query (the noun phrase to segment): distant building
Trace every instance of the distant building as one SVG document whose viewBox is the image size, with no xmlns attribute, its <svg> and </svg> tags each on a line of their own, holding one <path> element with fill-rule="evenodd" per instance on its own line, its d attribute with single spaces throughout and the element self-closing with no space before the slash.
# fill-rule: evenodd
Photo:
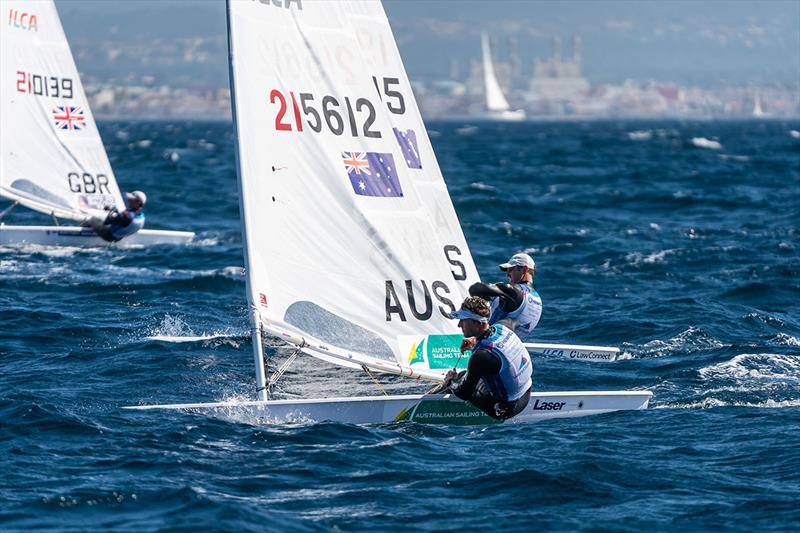
<svg viewBox="0 0 800 533">
<path fill-rule="evenodd" d="M 571 60 L 562 58 L 560 39 L 556 36 L 553 40 L 553 55 L 551 59 L 542 61 L 538 58 L 534 59 L 533 76 L 529 83 L 529 93 L 527 97 L 528 101 L 543 100 L 556 102 L 581 98 L 590 91 L 590 84 L 581 74 L 581 40 L 576 35 L 573 39 L 573 52 Z"/>
</svg>

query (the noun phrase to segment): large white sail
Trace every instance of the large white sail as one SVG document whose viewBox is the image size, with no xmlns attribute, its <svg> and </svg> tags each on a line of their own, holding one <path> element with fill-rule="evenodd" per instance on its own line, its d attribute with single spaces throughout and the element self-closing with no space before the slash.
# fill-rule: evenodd
<svg viewBox="0 0 800 533">
<path fill-rule="evenodd" d="M 249 301 L 266 324 L 293 332 L 328 347 L 384 359 L 395 364 L 428 366 L 428 358 L 418 358 L 402 344 L 406 336 L 456 333 L 456 323 L 444 316 L 456 308 L 478 276 L 423 123 L 385 13 L 379 2 L 287 0 L 279 3 L 233 0 L 228 3 L 230 50 Z"/>
<path fill-rule="evenodd" d="M 486 33 L 482 33 L 481 38 L 485 87 L 486 104 L 489 111 L 500 112 L 509 110 L 510 107 L 497 80 L 493 67 L 489 42 L 488 37 Z"/>
<path fill-rule="evenodd" d="M 79 220 L 108 206 L 125 207 L 95 123 L 53 0 L 33 1 L 3 0 L 0 28 L 0 188 L 0 194 L 33 209 L 57 216 Z"/>
</svg>

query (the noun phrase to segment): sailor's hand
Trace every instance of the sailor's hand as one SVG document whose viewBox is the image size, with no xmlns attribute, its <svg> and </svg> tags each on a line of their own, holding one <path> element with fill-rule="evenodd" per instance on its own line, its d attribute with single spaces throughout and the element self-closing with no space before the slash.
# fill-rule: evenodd
<svg viewBox="0 0 800 533">
<path fill-rule="evenodd" d="M 477 342 L 475 337 L 467 337 L 462 340 L 460 348 L 461 353 L 464 353 L 466 351 L 472 351 Z"/>
<path fill-rule="evenodd" d="M 448 371 L 444 378 L 444 382 L 445 384 L 449 384 L 451 382 L 456 378 L 458 374 L 456 370 L 454 369 L 453 369 Z"/>
</svg>

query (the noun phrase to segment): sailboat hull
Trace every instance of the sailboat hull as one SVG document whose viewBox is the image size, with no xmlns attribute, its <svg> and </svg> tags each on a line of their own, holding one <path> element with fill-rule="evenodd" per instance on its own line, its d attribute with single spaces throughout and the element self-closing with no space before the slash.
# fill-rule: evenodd
<svg viewBox="0 0 800 533">
<path fill-rule="evenodd" d="M 179 404 L 125 407 L 134 410 L 151 410 L 156 409 L 181 410 L 211 414 L 239 416 L 254 416 L 270 423 L 318 422 L 327 421 L 355 424 L 376 424 L 400 421 L 411 421 L 424 424 L 477 425 L 495 424 L 500 422 L 489 417 L 470 404 L 450 395 L 396 395 L 396 396 L 350 397 L 323 399 Z M 582 391 L 578 392 L 541 392 L 532 394 L 528 405 L 524 411 L 505 423 L 524 423 L 557 418 L 578 417 L 624 410 L 646 409 L 653 393 L 646 391 Z"/>
<path fill-rule="evenodd" d="M 165 244 L 188 244 L 194 237 L 194 232 L 143 229 L 135 234 L 116 243 L 110 243 L 100 238 L 91 229 L 77 226 L 16 226 L 0 225 L 0 245 L 17 245 L 32 244 L 46 246 L 105 247 L 110 245 L 118 246 L 145 246 Z"/>
</svg>

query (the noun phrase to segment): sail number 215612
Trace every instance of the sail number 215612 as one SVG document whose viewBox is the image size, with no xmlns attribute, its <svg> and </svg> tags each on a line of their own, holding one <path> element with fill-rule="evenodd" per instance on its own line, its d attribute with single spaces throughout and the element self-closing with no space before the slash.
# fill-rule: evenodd
<svg viewBox="0 0 800 533">
<path fill-rule="evenodd" d="M 290 91 L 286 93 L 273 88 L 269 94 L 269 102 L 276 106 L 275 127 L 276 131 L 292 131 L 303 132 L 305 127 L 319 134 L 325 129 L 338 136 L 347 132 L 354 137 L 382 138 L 381 132 L 375 128 L 376 112 L 375 105 L 366 97 L 352 98 L 348 96 L 338 98 L 331 95 L 325 95 L 318 97 L 311 93 Z M 381 101 L 385 95 L 388 110 L 396 115 L 405 113 L 406 108 L 404 96 L 394 86 L 399 84 L 398 78 L 383 78 L 381 88 L 377 78 L 372 78 Z"/>
</svg>

